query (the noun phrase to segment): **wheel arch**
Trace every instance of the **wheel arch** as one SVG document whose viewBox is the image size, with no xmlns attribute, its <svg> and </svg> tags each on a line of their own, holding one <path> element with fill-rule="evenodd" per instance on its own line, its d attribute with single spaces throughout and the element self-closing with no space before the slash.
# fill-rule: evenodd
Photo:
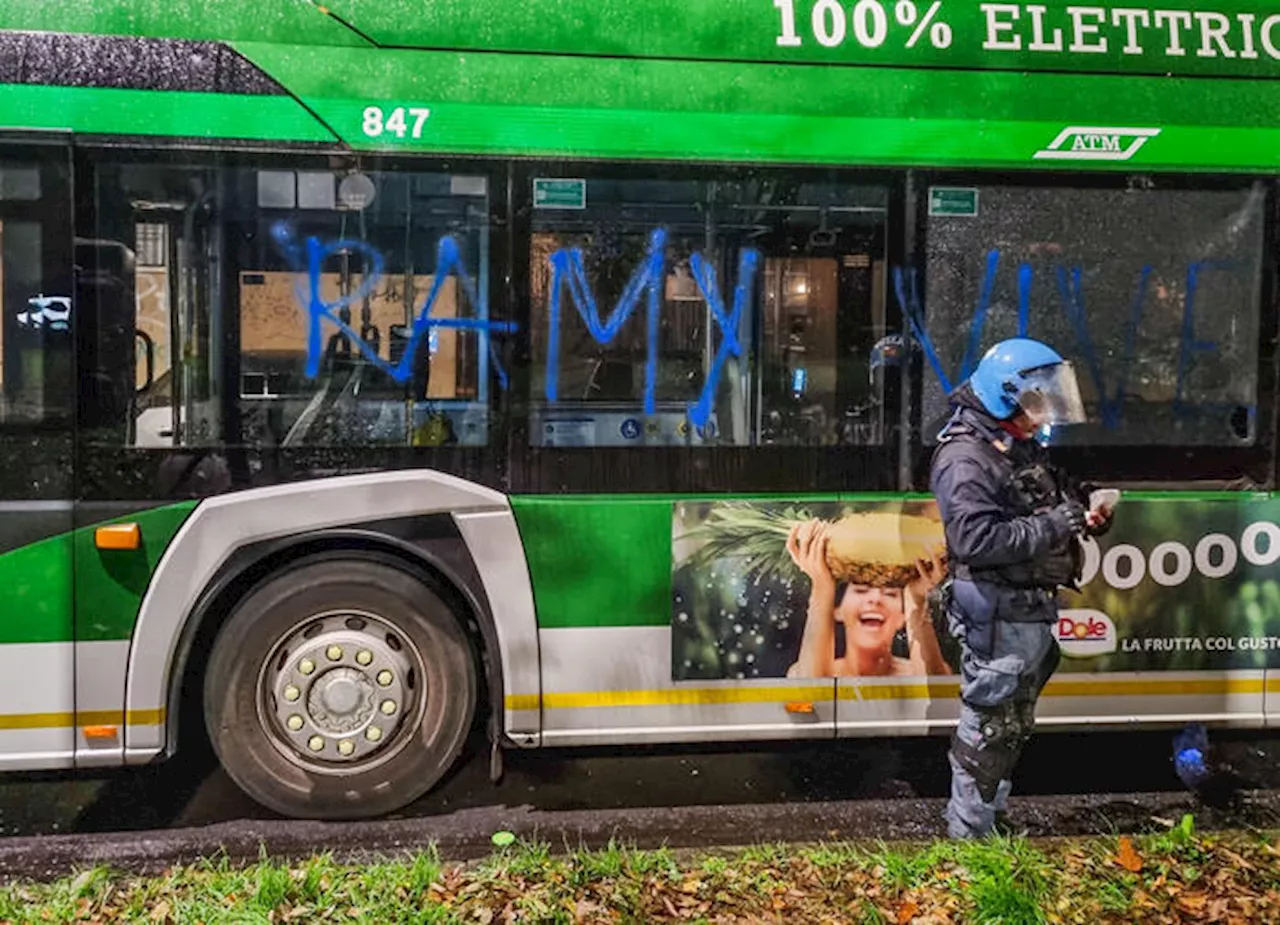
<svg viewBox="0 0 1280 925">
<path fill-rule="evenodd" d="M 540 732 L 538 642 L 529 573 L 514 518 L 505 495 L 441 473 L 415 470 L 368 475 L 335 477 L 229 494 L 201 502 L 166 550 L 143 599 L 130 648 L 125 703 L 130 710 L 163 708 L 164 725 L 126 727 L 126 763 L 141 764 L 174 753 L 193 668 L 202 668 L 209 653 L 202 646 L 244 595 L 274 569 L 322 552 L 347 550 L 360 555 L 389 558 L 455 597 L 464 626 L 480 651 L 481 691 L 488 695 L 490 738 L 509 737 L 516 745 L 535 745 Z"/>
<path fill-rule="evenodd" d="M 380 529 L 380 523 L 360 527 L 336 528 L 307 532 L 238 548 L 202 593 L 180 632 L 168 685 L 165 739 L 161 757 L 170 758 L 178 748 L 182 724 L 195 718 L 182 708 L 199 704 L 202 684 L 213 641 L 238 604 L 263 582 L 283 570 L 326 558 L 361 558 L 389 564 L 413 574 L 444 598 L 477 648 L 475 653 L 488 713 L 490 739 L 502 734 L 501 720 L 504 693 L 499 640 L 489 600 L 464 540 L 454 529 L 451 536 L 440 537 L 436 544 L 453 546 L 453 556 L 417 545 Z M 449 515 L 429 515 L 423 519 L 453 526 Z"/>
</svg>

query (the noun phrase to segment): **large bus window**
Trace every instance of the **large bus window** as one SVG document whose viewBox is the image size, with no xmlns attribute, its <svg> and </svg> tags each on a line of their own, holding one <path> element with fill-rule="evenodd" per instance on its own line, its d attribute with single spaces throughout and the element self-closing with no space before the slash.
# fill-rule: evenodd
<svg viewBox="0 0 1280 925">
<path fill-rule="evenodd" d="M 486 444 L 496 339 L 488 312 L 488 180 L 483 176 L 225 165 L 216 167 L 101 163 L 95 167 L 95 242 L 105 278 L 88 353 L 97 379 L 90 423 L 98 438 L 134 448 L 229 444 L 281 446 Z"/>
<path fill-rule="evenodd" d="M 67 164 L 45 159 L 34 148 L 27 154 L 0 155 L 0 390 L 0 424 L 29 424 L 68 420 L 72 408 L 72 293 L 70 276 L 68 203 L 65 199 Z"/>
<path fill-rule="evenodd" d="M 1157 189 L 1085 189 L 984 186 L 968 194 L 931 189 L 924 284 L 909 269 L 901 280 L 909 311 L 922 323 L 925 350 L 924 439 L 932 443 L 946 414 L 945 388 L 963 381 L 989 345 L 1023 333 L 1048 342 L 1074 362 L 1091 423 L 1052 435 L 1055 443 L 1095 446 L 1146 445 L 1245 447 L 1258 439 L 1258 370 L 1265 194 L 1260 185 L 1228 191 Z"/>
<path fill-rule="evenodd" d="M 504 374 L 497 361 L 501 335 L 489 314 L 489 190 L 486 176 L 390 172 L 258 170 L 242 176 L 241 188 L 253 198 L 243 204 L 246 223 L 237 260 L 241 367 L 239 393 L 243 419 L 254 443 L 279 445 L 334 444 L 486 445 L 491 392 Z"/>
<path fill-rule="evenodd" d="M 86 442 L 131 447 L 213 446 L 226 441 L 221 403 L 226 316 L 223 309 L 226 199 L 225 178 L 217 168 L 101 162 L 93 174 L 93 225 L 77 243 L 82 265 L 91 266 L 94 283 L 82 313 L 80 355 L 89 379 L 82 387 L 80 430 Z"/>
<path fill-rule="evenodd" d="M 530 255 L 531 339 L 533 352 L 531 441 L 546 446 L 713 445 L 876 445 L 884 441 L 884 393 L 870 358 L 886 327 L 884 299 L 887 192 L 884 188 L 804 181 L 781 175 L 717 181 L 638 179 L 534 179 Z"/>
</svg>

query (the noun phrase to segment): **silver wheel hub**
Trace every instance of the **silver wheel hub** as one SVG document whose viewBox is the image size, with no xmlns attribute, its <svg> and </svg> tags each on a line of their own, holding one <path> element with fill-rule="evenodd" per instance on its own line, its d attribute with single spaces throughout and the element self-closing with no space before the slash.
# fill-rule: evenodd
<svg viewBox="0 0 1280 925">
<path fill-rule="evenodd" d="M 336 734 L 346 733 L 363 726 L 373 717 L 376 707 L 374 700 L 376 685 L 361 672 L 347 667 L 339 667 L 326 672 L 312 685 L 308 698 L 308 713 L 321 732 Z"/>
<path fill-rule="evenodd" d="M 264 720 L 279 746 L 309 762 L 344 765 L 374 760 L 401 739 L 421 711 L 422 669 L 409 641 L 393 627 L 372 616 L 342 614 L 309 619 L 284 638 L 264 665 L 260 686 Z M 415 669 L 417 673 L 416 692 L 409 682 Z"/>
</svg>

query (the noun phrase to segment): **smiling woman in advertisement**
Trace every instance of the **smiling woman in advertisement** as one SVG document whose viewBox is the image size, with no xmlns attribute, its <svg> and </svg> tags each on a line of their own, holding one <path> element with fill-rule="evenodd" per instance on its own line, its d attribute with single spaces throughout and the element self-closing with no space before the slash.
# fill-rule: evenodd
<svg viewBox="0 0 1280 925">
<path fill-rule="evenodd" d="M 859 514 L 835 524 L 815 519 L 794 526 L 787 539 L 787 552 L 812 583 L 799 657 L 786 674 L 790 678 L 865 676 L 915 676 L 946 675 L 952 673 L 942 654 L 927 602 L 928 594 L 946 575 L 942 543 L 930 544 L 909 537 L 913 521 L 925 519 L 895 514 Z M 853 560 L 835 559 L 847 567 L 839 580 L 832 570 L 829 545 L 832 529 L 843 529 L 848 535 L 844 550 Z M 836 656 L 836 623 L 844 627 L 845 654 Z M 894 637 L 904 631 L 907 643 L 905 657 L 894 652 Z"/>
</svg>

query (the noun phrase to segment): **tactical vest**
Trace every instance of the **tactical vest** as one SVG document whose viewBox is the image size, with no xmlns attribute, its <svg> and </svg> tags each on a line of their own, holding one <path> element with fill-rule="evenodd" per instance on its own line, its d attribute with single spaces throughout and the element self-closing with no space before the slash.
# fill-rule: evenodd
<svg viewBox="0 0 1280 925">
<path fill-rule="evenodd" d="M 1049 464 L 1047 453 L 1034 443 L 1015 440 L 1001 429 L 989 427 L 975 416 L 958 409 L 939 434 L 939 452 L 948 443 L 965 443 L 974 447 L 976 456 L 998 485 L 998 493 L 1009 516 L 1026 516 L 1049 511 L 1069 497 L 1064 473 Z M 972 568 L 956 562 L 952 567 L 952 575 L 957 578 L 990 582 L 1016 588 L 1035 588 L 1053 591 L 1061 587 L 1075 588 L 1082 573 L 1083 551 L 1078 537 L 1072 536 L 1037 559 L 998 567 Z"/>
</svg>

